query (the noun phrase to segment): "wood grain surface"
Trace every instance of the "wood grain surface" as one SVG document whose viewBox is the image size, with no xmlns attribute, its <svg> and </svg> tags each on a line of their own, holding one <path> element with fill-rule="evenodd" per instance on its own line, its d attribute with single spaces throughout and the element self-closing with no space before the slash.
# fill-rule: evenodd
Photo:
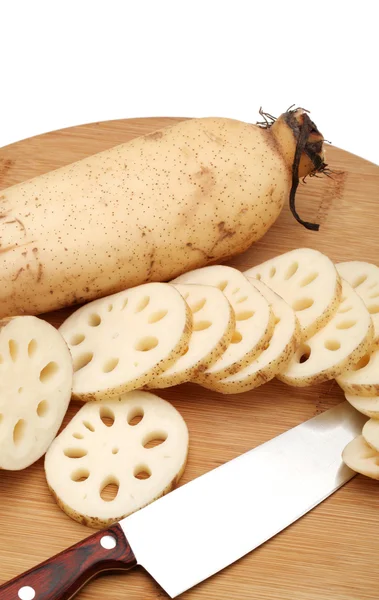
<svg viewBox="0 0 379 600">
<path fill-rule="evenodd" d="M 358 475 L 335 494 L 283 532 L 241 560 L 182 596 L 187 600 L 197 599 L 218 600 L 230 598 L 241 600 L 366 600 L 378 598 L 379 576 L 377 566 L 379 554 L 379 484 Z M 325 252 L 335 261 L 358 259 L 379 263 L 378 233 L 379 217 L 379 167 L 348 153 L 329 146 L 326 160 L 335 172 L 332 178 L 314 178 L 301 185 L 298 196 L 298 210 L 304 219 L 322 224 L 319 233 L 307 231 L 295 222 L 286 206 L 277 222 L 261 241 L 229 263 L 243 270 L 290 249 L 306 246 Z M 338 403 L 344 398 L 334 381 L 308 389 L 295 389 L 274 381 L 254 391 L 239 395 L 223 396 L 190 384 L 160 391 L 160 395 L 173 403 L 185 418 L 190 432 L 190 448 L 189 459 L 182 484 L 198 476 Z M 77 542 L 93 532 L 68 518 L 55 504 L 47 489 L 41 460 L 24 472 L 0 472 L 0 584 Z M 180 119 L 150 118 L 97 123 L 50 133 L 0 149 L 0 189 L 22 181 L 172 123 Z M 78 596 L 82 600 L 149 600 L 168 597 L 141 568 L 124 575 L 110 575 L 91 582 Z M 67 314 L 67 310 L 45 317 L 57 326 Z M 65 424 L 80 407 L 72 404 Z"/>
</svg>

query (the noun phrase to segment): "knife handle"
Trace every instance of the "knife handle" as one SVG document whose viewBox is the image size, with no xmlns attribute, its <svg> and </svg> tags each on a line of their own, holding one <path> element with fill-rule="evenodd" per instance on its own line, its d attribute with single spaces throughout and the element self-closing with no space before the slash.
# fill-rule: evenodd
<svg viewBox="0 0 379 600">
<path fill-rule="evenodd" d="M 132 550 L 120 526 L 116 524 L 107 529 L 98 532 L 41 564 L 13 579 L 0 587 L 0 600 L 67 600 L 73 596 L 92 578 L 101 572 L 117 570 L 128 570 L 135 566 L 137 562 Z"/>
</svg>

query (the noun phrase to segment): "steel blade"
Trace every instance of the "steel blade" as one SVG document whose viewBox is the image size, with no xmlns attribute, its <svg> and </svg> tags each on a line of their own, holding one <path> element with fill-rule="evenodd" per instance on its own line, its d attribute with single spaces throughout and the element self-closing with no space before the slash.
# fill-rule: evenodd
<svg viewBox="0 0 379 600">
<path fill-rule="evenodd" d="M 355 475 L 342 461 L 341 454 L 346 444 L 360 433 L 366 419 L 348 404 L 344 402 L 192 481 L 122 521 L 121 525 L 138 561 L 171 597 L 175 597 L 234 562 L 278 533 L 321 502 Z"/>
</svg>

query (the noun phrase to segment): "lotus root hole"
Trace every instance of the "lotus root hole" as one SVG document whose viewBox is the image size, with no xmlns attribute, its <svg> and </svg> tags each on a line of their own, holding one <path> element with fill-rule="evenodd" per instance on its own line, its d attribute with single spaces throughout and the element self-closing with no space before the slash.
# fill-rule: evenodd
<svg viewBox="0 0 379 600">
<path fill-rule="evenodd" d="M 242 338 L 242 336 L 240 332 L 236 331 L 234 331 L 232 336 L 231 343 L 237 343 L 241 342 Z"/>
<path fill-rule="evenodd" d="M 349 304 L 348 306 L 339 308 L 338 313 L 342 314 L 343 313 L 349 312 L 352 308 Z"/>
<path fill-rule="evenodd" d="M 119 485 L 120 487 L 119 480 L 114 476 L 110 476 L 105 479 L 102 485 L 100 491 L 100 497 L 106 502 L 111 502 L 115 500 L 118 494 L 119 490 Z"/>
<path fill-rule="evenodd" d="M 141 407 L 132 408 L 128 415 L 127 420 L 128 424 L 132 426 L 135 426 L 141 422 L 144 416 L 144 411 Z"/>
<path fill-rule="evenodd" d="M 233 295 L 239 292 L 237 291 L 240 291 L 240 287 L 238 287 L 234 289 L 232 293 Z"/>
<path fill-rule="evenodd" d="M 299 363 L 304 363 L 308 360 L 309 360 L 311 353 L 311 348 L 307 345 L 303 345 L 300 352 Z"/>
<path fill-rule="evenodd" d="M 239 298 L 236 302 L 238 304 L 243 302 L 247 300 L 248 298 L 247 296 L 243 296 Z"/>
<path fill-rule="evenodd" d="M 71 448 L 66 448 L 64 451 L 64 455 L 69 458 L 72 459 L 79 459 L 84 457 L 88 454 L 87 450 L 80 448 L 73 447 Z"/>
<path fill-rule="evenodd" d="M 111 358 L 104 363 L 103 368 L 103 372 L 105 373 L 109 373 L 111 372 L 116 368 L 119 363 L 119 359 L 117 358 Z"/>
<path fill-rule="evenodd" d="M 364 356 L 353 366 L 353 370 L 356 371 L 360 370 L 367 366 L 370 361 L 371 356 L 368 354 Z"/>
<path fill-rule="evenodd" d="M 153 448 L 162 444 L 166 441 L 167 437 L 167 433 L 163 432 L 159 431 L 161 432 L 153 432 L 145 436 L 143 440 L 142 444 L 144 448 L 149 449 Z"/>
<path fill-rule="evenodd" d="M 23 387 L 19 387 L 18 390 L 18 394 L 21 394 L 23 391 Z"/>
<path fill-rule="evenodd" d="M 51 361 L 41 370 L 39 378 L 42 383 L 46 383 L 50 380 L 56 375 L 59 370 L 59 366 L 56 362 L 52 361 Z"/>
<path fill-rule="evenodd" d="M 275 319 L 274 324 L 277 325 L 280 321 L 281 320 L 280 317 L 275 316 Z"/>
<path fill-rule="evenodd" d="M 74 372 L 77 372 L 85 367 L 92 361 L 93 357 L 93 353 L 91 352 L 88 352 L 81 354 L 76 358 L 75 357 L 73 368 Z"/>
<path fill-rule="evenodd" d="M 101 318 L 99 314 L 95 313 L 94 313 L 89 316 L 88 323 L 91 327 L 96 327 L 100 325 L 101 323 Z"/>
<path fill-rule="evenodd" d="M 13 441 L 15 445 L 19 445 L 22 440 L 23 439 L 25 434 L 26 424 L 25 420 L 21 419 L 19 419 L 16 424 L 13 431 Z"/>
<path fill-rule="evenodd" d="M 76 346 L 83 342 L 85 338 L 86 337 L 82 334 L 77 334 L 73 335 L 70 341 L 70 345 L 72 346 Z"/>
<path fill-rule="evenodd" d="M 207 320 L 202 320 L 204 321 L 197 321 L 193 323 L 193 331 L 201 331 L 207 329 L 211 326 L 211 322 Z"/>
<path fill-rule="evenodd" d="M 192 313 L 194 314 L 198 312 L 205 306 L 206 302 L 206 298 L 204 298 L 198 301 L 197 301 L 191 305 L 190 306 Z"/>
<path fill-rule="evenodd" d="M 270 269 L 269 276 L 271 278 L 272 278 L 275 276 L 276 272 L 276 269 L 273 265 Z"/>
<path fill-rule="evenodd" d="M 123 302 L 122 307 L 121 309 L 124 310 L 128 304 L 128 298 L 125 298 Z"/>
<path fill-rule="evenodd" d="M 40 401 L 37 407 L 37 414 L 39 417 L 43 417 L 47 414 L 49 409 L 49 405 L 47 401 L 45 400 L 41 400 L 43 401 Z"/>
<path fill-rule="evenodd" d="M 329 350 L 332 351 L 336 351 L 340 349 L 341 345 L 339 341 L 337 340 L 326 340 L 324 343 L 324 347 Z"/>
<path fill-rule="evenodd" d="M 113 304 L 109 304 L 107 307 L 107 311 L 110 312 L 113 310 Z"/>
<path fill-rule="evenodd" d="M 151 471 L 147 465 L 138 465 L 134 470 L 134 477 L 140 480 L 145 480 L 150 478 L 151 476 Z"/>
<path fill-rule="evenodd" d="M 237 321 L 242 321 L 247 320 L 254 316 L 254 311 L 248 310 L 244 311 L 243 311 L 236 313 L 235 317 Z"/>
<path fill-rule="evenodd" d="M 287 280 L 291 278 L 297 271 L 299 267 L 299 266 L 298 262 L 295 262 L 291 264 L 288 269 L 285 276 L 285 280 Z"/>
<path fill-rule="evenodd" d="M 352 284 L 352 286 L 354 289 L 358 287 L 367 280 L 367 275 L 362 275 L 358 277 L 357 278 Z"/>
<path fill-rule="evenodd" d="M 299 299 L 294 301 L 292 305 L 293 310 L 298 312 L 301 311 L 305 310 L 309 308 L 314 304 L 314 300 L 310 298 L 301 298 Z"/>
<path fill-rule="evenodd" d="M 262 276 L 261 277 L 261 273 L 260 275 L 259 273 L 255 275 L 255 278 L 260 281 Z"/>
<path fill-rule="evenodd" d="M 167 314 L 168 311 L 166 310 L 160 310 L 151 314 L 148 319 L 148 323 L 151 324 L 158 322 L 164 318 Z"/>
<path fill-rule="evenodd" d="M 371 314 L 375 314 L 379 313 L 379 305 L 377 304 L 375 305 L 370 305 L 368 308 L 369 313 Z"/>
<path fill-rule="evenodd" d="M 356 325 L 356 321 L 354 320 L 344 320 L 336 325 L 336 328 L 341 330 L 345 329 L 349 329 Z"/>
<path fill-rule="evenodd" d="M 118 454 L 119 450 L 119 448 L 115 447 L 112 449 L 112 454 L 114 455 Z"/>
<path fill-rule="evenodd" d="M 73 436 L 75 439 L 82 439 L 84 438 L 83 434 L 82 434 L 78 432 L 76 433 L 74 433 Z"/>
<path fill-rule="evenodd" d="M 320 274 L 316 272 L 308 275 L 301 281 L 300 286 L 301 287 L 305 287 L 312 283 L 319 275 Z"/>
<path fill-rule="evenodd" d="M 91 432 L 94 432 L 95 430 L 94 426 L 89 422 L 87 421 L 83 421 L 83 424 L 85 428 Z"/>
<path fill-rule="evenodd" d="M 216 287 L 222 291 L 224 291 L 228 284 L 228 281 L 224 280 L 225 281 L 221 281 Z"/>
<path fill-rule="evenodd" d="M 104 425 L 108 427 L 114 426 L 113 425 L 115 421 L 115 416 L 112 410 L 107 406 L 101 406 L 100 409 L 100 417 Z"/>
<path fill-rule="evenodd" d="M 74 471 L 71 475 L 71 477 L 72 481 L 77 482 L 82 482 L 86 481 L 89 477 L 90 474 L 88 470 L 86 469 L 81 468 Z"/>
<path fill-rule="evenodd" d="M 135 346 L 135 350 L 144 352 L 147 351 L 154 349 L 158 344 L 158 340 L 156 337 L 152 336 L 149 336 L 142 338 L 136 342 Z"/>
<path fill-rule="evenodd" d="M 37 349 L 37 341 L 34 339 L 33 339 L 29 342 L 28 347 L 27 349 L 28 355 L 31 359 L 35 354 Z"/>
<path fill-rule="evenodd" d="M 371 298 L 369 299 L 374 299 L 379 297 L 379 292 L 375 292 L 377 293 L 374 293 L 369 296 Z"/>
<path fill-rule="evenodd" d="M 15 340 L 11 339 L 8 343 L 9 349 L 9 353 L 12 360 L 14 363 L 17 359 L 18 353 L 18 344 Z"/>
<path fill-rule="evenodd" d="M 146 308 L 150 301 L 150 297 L 148 296 L 146 296 L 142 298 L 137 305 L 135 312 L 136 313 L 140 312 Z"/>
</svg>

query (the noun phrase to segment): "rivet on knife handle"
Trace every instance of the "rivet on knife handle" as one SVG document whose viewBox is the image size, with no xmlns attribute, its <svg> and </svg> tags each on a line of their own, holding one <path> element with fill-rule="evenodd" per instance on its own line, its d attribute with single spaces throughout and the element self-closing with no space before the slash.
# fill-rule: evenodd
<svg viewBox="0 0 379 600">
<path fill-rule="evenodd" d="M 136 559 L 119 525 L 114 525 L 108 529 L 100 531 L 25 573 L 17 577 L 0 587 L 0 600 L 67 600 L 75 595 L 83 586 L 89 580 L 101 572 L 116 570 L 128 570 L 136 565 Z"/>
</svg>

